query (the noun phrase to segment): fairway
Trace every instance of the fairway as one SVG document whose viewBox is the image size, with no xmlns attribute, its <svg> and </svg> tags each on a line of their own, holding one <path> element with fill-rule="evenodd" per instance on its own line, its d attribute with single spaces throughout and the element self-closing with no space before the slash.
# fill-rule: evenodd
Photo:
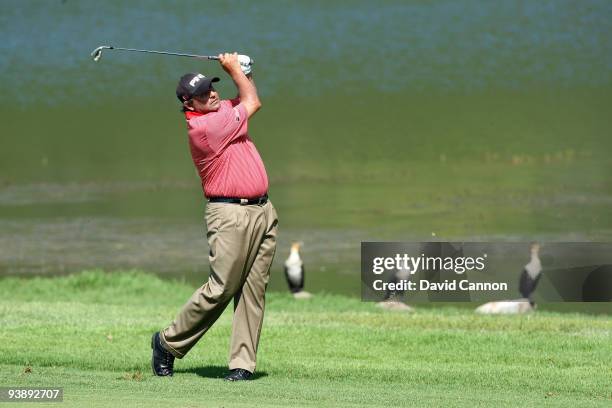
<svg viewBox="0 0 612 408">
<path fill-rule="evenodd" d="M 475 315 L 471 310 L 451 308 L 419 309 L 413 314 L 387 312 L 359 300 L 342 296 L 319 294 L 309 301 L 296 302 L 288 294 L 269 293 L 255 381 L 237 384 L 224 382 L 231 318 L 230 309 L 185 359 L 176 361 L 174 378 L 155 378 L 150 371 L 150 335 L 171 320 L 193 288 L 183 283 L 162 280 L 142 272 L 108 273 L 92 271 L 66 277 L 30 279 L 5 278 L 0 281 L 0 381 L 4 386 L 64 386 L 64 406 L 196 406 L 217 407 L 314 406 L 345 407 L 434 406 L 498 407 L 556 406 L 579 407 L 611 406 L 612 396 L 610 388 L 612 320 L 607 316 L 537 312 L 531 315 L 496 317 Z"/>
</svg>

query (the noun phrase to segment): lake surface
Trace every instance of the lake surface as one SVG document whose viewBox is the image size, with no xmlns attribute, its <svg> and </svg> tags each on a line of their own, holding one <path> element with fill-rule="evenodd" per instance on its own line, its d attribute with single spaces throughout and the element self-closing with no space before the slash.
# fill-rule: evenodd
<svg viewBox="0 0 612 408">
<path fill-rule="evenodd" d="M 235 90 L 216 62 L 109 51 L 95 64 L 88 54 L 100 45 L 213 54 L 227 50 L 250 54 L 255 60 L 254 74 L 265 107 L 250 121 L 250 133 L 264 159 L 271 183 L 270 194 L 280 216 L 279 245 L 270 289 L 285 290 L 281 267 L 292 240 L 303 240 L 308 289 L 359 295 L 359 250 L 361 240 L 611 241 L 612 235 L 612 114 L 612 3 L 605 1 L 462 1 L 306 2 L 182 2 L 180 6 L 162 1 L 131 2 L 59 1 L 3 1 L 0 5 L 0 66 L 2 70 L 0 174 L 0 275 L 65 274 L 88 268 L 118 269 L 137 268 L 199 284 L 206 278 L 208 271 L 203 213 L 204 201 L 187 146 L 185 127 L 173 89 L 182 73 L 194 71 L 221 76 L 221 96 L 234 97 Z M 528 259 L 519 259 L 519 269 Z"/>
</svg>

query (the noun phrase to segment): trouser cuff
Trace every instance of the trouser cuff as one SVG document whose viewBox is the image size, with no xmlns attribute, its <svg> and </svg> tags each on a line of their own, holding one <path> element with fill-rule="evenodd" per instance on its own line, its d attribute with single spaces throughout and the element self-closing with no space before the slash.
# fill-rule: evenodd
<svg viewBox="0 0 612 408">
<path fill-rule="evenodd" d="M 181 359 L 185 356 L 185 354 L 180 352 L 169 345 L 165 338 L 164 331 L 166 330 L 162 330 L 161 332 L 160 330 L 160 342 L 162 346 L 163 347 L 175 357 Z"/>
<path fill-rule="evenodd" d="M 238 369 L 244 369 L 252 373 L 254 373 L 256 367 L 255 363 L 248 363 L 245 361 L 239 358 L 235 358 L 230 361 L 229 365 L 229 369 L 231 370 Z"/>
</svg>

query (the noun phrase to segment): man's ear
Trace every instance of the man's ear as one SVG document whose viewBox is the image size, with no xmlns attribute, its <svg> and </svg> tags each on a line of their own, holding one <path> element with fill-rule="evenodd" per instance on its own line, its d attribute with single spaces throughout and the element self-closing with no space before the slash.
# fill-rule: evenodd
<svg viewBox="0 0 612 408">
<path fill-rule="evenodd" d="M 189 100 L 190 101 L 185 101 L 184 100 L 183 105 L 185 109 L 190 111 L 194 111 L 196 109 L 193 106 L 191 101 Z"/>
</svg>

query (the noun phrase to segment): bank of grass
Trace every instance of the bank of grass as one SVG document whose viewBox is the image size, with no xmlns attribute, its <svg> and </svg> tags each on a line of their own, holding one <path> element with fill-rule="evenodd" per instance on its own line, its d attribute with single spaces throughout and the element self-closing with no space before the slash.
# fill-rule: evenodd
<svg viewBox="0 0 612 408">
<path fill-rule="evenodd" d="M 30 279 L 4 278 L 0 282 L 0 386 L 64 386 L 64 406 L 197 406 L 216 407 L 309 406 L 385 407 L 394 406 L 611 406 L 612 321 L 609 317 L 541 312 L 524 316 L 479 316 L 465 310 L 451 308 L 420 310 L 413 314 L 387 312 L 355 299 L 331 295 L 318 295 L 308 301 L 295 301 L 288 294 L 269 293 L 256 381 L 232 384 L 219 379 L 224 376 L 231 323 L 231 307 L 186 358 L 176 362 L 174 378 L 154 378 L 150 372 L 150 334 L 169 322 L 194 289 L 184 283 L 164 281 L 142 272 L 107 273 L 90 271 L 66 277 Z"/>
</svg>

